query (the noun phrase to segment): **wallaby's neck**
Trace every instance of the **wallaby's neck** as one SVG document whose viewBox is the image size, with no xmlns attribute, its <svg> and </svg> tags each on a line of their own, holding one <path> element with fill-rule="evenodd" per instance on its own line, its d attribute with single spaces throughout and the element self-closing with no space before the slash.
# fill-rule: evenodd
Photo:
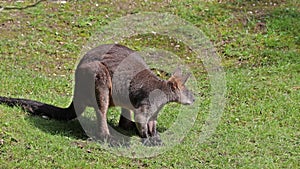
<svg viewBox="0 0 300 169">
<path fill-rule="evenodd" d="M 157 106 L 162 106 L 167 103 L 169 102 L 173 102 L 177 100 L 176 93 L 174 93 L 166 80 L 162 80 L 149 70 L 148 69 L 143 71 L 142 71 L 136 75 L 134 79 L 131 81 L 130 90 L 130 98 L 132 103 L 136 106 L 137 106 L 144 103 L 139 102 L 147 98 L 148 99 L 155 99 L 153 100 L 148 100 L 150 101 L 154 101 Z"/>
<path fill-rule="evenodd" d="M 168 81 L 166 80 L 161 80 L 161 79 L 158 81 L 157 82 L 159 88 L 157 88 L 163 92 L 167 98 L 167 102 L 166 100 L 165 104 L 170 102 L 174 102 L 177 101 L 177 97 L 176 93 L 173 92 L 171 88 L 168 84 Z"/>
</svg>

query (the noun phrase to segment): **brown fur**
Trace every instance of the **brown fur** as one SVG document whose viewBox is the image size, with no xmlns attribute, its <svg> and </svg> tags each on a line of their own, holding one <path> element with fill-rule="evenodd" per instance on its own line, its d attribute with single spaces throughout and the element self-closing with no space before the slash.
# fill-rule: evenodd
<svg viewBox="0 0 300 169">
<path fill-rule="evenodd" d="M 140 57 L 132 50 L 124 46 L 118 45 L 102 45 L 89 51 L 82 59 L 78 65 L 75 74 L 75 85 L 73 101 L 68 108 L 60 108 L 50 105 L 34 101 L 23 99 L 19 99 L 0 97 L 0 103 L 4 103 L 10 106 L 20 106 L 25 110 L 37 115 L 45 115 L 58 120 L 69 120 L 75 118 L 82 113 L 87 106 L 94 107 L 96 112 L 98 128 L 98 138 L 103 139 L 110 138 L 110 132 L 107 125 L 107 111 L 110 106 L 122 106 L 122 114 L 118 125 L 124 129 L 137 128 L 140 136 L 146 141 L 149 137 L 159 136 L 158 135 L 156 129 L 158 113 L 163 106 L 169 102 L 176 102 L 184 104 L 191 104 L 195 101 L 193 95 L 184 85 L 190 75 L 183 76 L 180 70 L 176 71 L 169 80 L 163 80 L 158 77 L 151 71 Z M 131 121 L 133 114 L 135 122 Z M 160 144 L 160 139 L 155 140 Z"/>
</svg>

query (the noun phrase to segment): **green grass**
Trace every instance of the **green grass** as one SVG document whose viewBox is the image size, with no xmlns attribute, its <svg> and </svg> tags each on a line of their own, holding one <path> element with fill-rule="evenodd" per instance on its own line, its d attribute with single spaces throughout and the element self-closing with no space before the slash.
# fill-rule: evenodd
<svg viewBox="0 0 300 169">
<path fill-rule="evenodd" d="M 179 16 L 195 25 L 207 35 L 215 46 L 226 72 L 227 90 L 225 111 L 213 136 L 203 143 L 198 144 L 200 132 L 209 110 L 210 96 L 210 84 L 202 65 L 184 45 L 165 37 L 149 35 L 143 35 L 126 39 L 123 43 L 137 50 L 145 46 L 158 47 L 171 51 L 184 59 L 186 55 L 192 59 L 186 61 L 197 79 L 201 95 L 200 109 L 196 122 L 181 144 L 162 154 L 151 158 L 133 159 L 116 155 L 97 144 L 89 141 L 82 130 L 78 121 L 60 122 L 31 116 L 17 108 L 0 107 L 0 168 L 140 168 L 300 168 L 300 162 L 300 63 L 300 33 L 300 4 L 296 0 L 278 1 L 221 1 L 203 2 L 188 0 L 179 2 L 153 1 L 137 1 L 130 3 L 126 1 L 111 2 L 101 1 L 95 2 L 77 1 L 60 4 L 43 2 L 35 7 L 22 10 L 5 10 L 0 12 L 0 74 L 1 80 L 0 95 L 33 99 L 64 107 L 68 105 L 72 96 L 73 86 L 73 74 L 81 48 L 89 39 L 97 29 L 122 16 L 145 11 L 166 12 Z M 166 112 L 159 117 L 159 130 L 164 131 L 172 124 L 176 115 L 168 106 Z M 114 126 L 118 123 L 118 111 L 112 110 L 108 121 Z M 1 1 L 0 6 L 23 6 L 34 1 L 22 3 Z M 178 44 L 183 47 L 179 49 L 174 47 Z"/>
</svg>

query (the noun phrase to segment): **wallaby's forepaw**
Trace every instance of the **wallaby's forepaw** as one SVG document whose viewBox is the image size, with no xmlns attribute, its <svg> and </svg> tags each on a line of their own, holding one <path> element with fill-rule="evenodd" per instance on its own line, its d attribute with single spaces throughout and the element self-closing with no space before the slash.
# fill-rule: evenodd
<svg viewBox="0 0 300 169">
<path fill-rule="evenodd" d="M 142 138 L 142 144 L 145 146 L 162 146 L 164 145 L 162 141 L 159 136 L 160 135 L 155 135 L 155 136 L 144 138 Z"/>
</svg>

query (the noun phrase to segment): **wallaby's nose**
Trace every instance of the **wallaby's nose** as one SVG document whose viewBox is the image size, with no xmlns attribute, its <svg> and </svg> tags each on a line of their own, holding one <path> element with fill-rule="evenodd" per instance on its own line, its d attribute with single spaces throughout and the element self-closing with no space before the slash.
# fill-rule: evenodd
<svg viewBox="0 0 300 169">
<path fill-rule="evenodd" d="M 192 92 L 190 97 L 191 99 L 191 103 L 189 104 L 193 104 L 195 101 L 195 97 L 193 93 Z"/>
<path fill-rule="evenodd" d="M 195 97 L 192 97 L 192 101 L 191 101 L 190 105 L 194 103 L 195 101 Z"/>
<path fill-rule="evenodd" d="M 189 99 L 186 103 L 186 105 L 191 105 L 195 102 L 195 98 L 192 94 Z"/>
</svg>

